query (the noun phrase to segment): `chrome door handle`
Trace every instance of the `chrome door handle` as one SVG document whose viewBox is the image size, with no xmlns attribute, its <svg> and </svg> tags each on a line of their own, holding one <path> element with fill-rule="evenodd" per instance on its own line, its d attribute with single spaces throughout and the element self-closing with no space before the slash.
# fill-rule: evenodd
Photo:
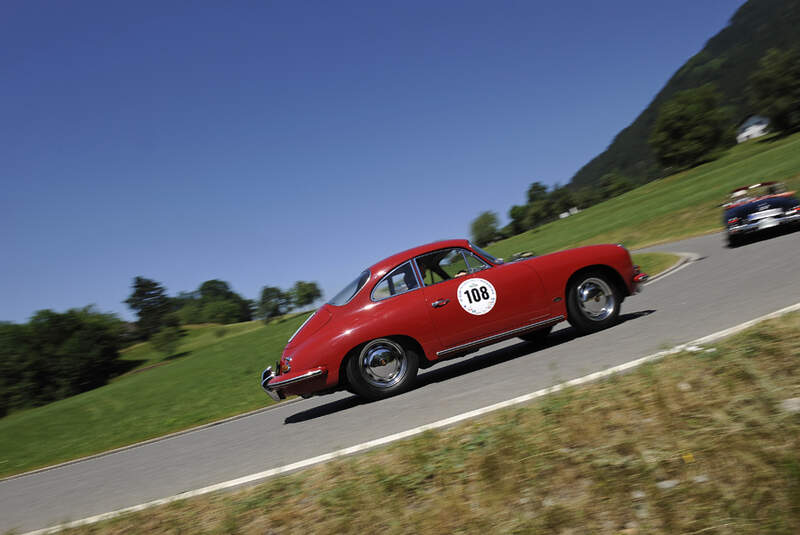
<svg viewBox="0 0 800 535">
<path fill-rule="evenodd" d="M 441 299 L 432 303 L 432 307 L 435 308 L 439 308 L 444 306 L 449 303 L 449 299 Z"/>
</svg>

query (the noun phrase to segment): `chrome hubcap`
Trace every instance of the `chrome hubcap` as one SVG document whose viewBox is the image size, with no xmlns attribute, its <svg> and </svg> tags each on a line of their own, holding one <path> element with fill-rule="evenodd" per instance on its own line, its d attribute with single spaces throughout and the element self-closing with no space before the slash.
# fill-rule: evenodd
<svg viewBox="0 0 800 535">
<path fill-rule="evenodd" d="M 584 316 L 589 319 L 595 321 L 601 321 L 609 317 L 613 312 L 615 308 L 615 300 L 613 292 L 609 286 L 604 280 L 592 277 L 585 280 L 579 285 L 576 291 L 579 309 Z"/>
<path fill-rule="evenodd" d="M 361 374 L 368 383 L 379 388 L 391 387 L 401 381 L 407 370 L 407 361 L 405 352 L 400 345 L 390 340 L 376 340 L 368 344 L 361 352 L 359 362 Z"/>
</svg>

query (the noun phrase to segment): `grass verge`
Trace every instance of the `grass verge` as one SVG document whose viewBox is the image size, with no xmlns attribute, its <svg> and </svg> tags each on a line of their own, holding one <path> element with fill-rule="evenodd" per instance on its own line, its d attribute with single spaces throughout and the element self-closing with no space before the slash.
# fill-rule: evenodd
<svg viewBox="0 0 800 535">
<path fill-rule="evenodd" d="M 641 271 L 648 274 L 652 277 L 675 265 L 681 259 L 678 255 L 666 253 L 633 253 L 632 258 L 634 263 L 640 266 Z"/>
<path fill-rule="evenodd" d="M 684 533 L 743 534 L 794 534 L 800 532 L 800 414 L 785 409 L 784 400 L 800 397 L 800 315 L 793 314 L 764 323 L 710 348 L 675 355 L 601 382 L 557 393 L 530 405 L 506 410 L 448 429 L 431 432 L 361 456 L 342 459 L 239 492 L 194 498 L 69 531 L 65 533 L 119 534 L 132 533 L 326 533 L 440 534 L 463 533 L 663 534 Z"/>
</svg>

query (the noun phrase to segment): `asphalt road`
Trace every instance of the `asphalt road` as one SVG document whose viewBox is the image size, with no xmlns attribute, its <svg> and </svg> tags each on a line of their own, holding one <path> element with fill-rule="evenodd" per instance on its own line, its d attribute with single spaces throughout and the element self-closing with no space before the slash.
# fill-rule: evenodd
<svg viewBox="0 0 800 535">
<path fill-rule="evenodd" d="M 722 235 L 717 234 L 650 248 L 654 251 L 690 252 L 700 258 L 670 275 L 647 285 L 643 293 L 628 299 L 623 305 L 621 323 L 606 331 L 578 338 L 566 322 L 556 327 L 546 347 L 538 350 L 516 339 L 497 344 L 472 355 L 435 366 L 421 373 L 418 387 L 403 395 L 373 403 L 363 403 L 347 392 L 280 405 L 271 410 L 124 451 L 0 482 L 0 530 L 33 530 L 142 503 L 273 468 L 392 434 L 508 399 L 634 359 L 744 322 L 800 301 L 800 231 L 730 249 L 724 247 Z"/>
</svg>

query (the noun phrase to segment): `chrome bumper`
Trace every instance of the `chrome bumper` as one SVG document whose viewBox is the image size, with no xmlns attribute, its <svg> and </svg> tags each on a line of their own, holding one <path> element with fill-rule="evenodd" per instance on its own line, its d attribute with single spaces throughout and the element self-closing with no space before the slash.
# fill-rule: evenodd
<svg viewBox="0 0 800 535">
<path fill-rule="evenodd" d="M 634 289 L 633 293 L 636 294 L 641 293 L 643 285 L 649 278 L 648 274 L 642 273 L 638 273 L 640 274 L 635 275 L 633 279 L 633 289 Z"/>
<path fill-rule="evenodd" d="M 282 380 L 273 380 L 277 377 L 271 367 L 267 367 L 262 374 L 261 383 L 262 388 L 273 400 L 278 401 L 286 399 L 286 395 L 282 389 L 288 386 L 318 377 L 326 374 L 327 370 L 320 368 L 313 369 L 303 374 Z"/>
<path fill-rule="evenodd" d="M 729 234 L 738 234 L 758 231 L 793 223 L 800 223 L 800 214 L 793 214 L 780 217 L 772 217 L 760 219 L 755 221 L 743 224 L 731 226 L 727 229 Z"/>
</svg>

